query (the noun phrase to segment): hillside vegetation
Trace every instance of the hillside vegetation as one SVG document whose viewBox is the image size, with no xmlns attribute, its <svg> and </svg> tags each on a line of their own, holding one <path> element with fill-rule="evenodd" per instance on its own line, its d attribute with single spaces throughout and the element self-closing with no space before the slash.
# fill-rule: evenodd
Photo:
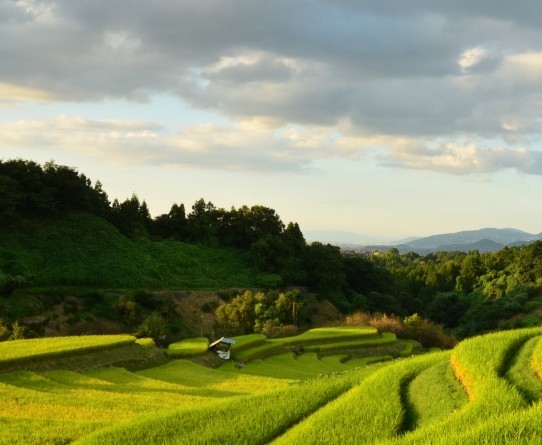
<svg viewBox="0 0 542 445">
<path fill-rule="evenodd" d="M 68 213 L 57 219 L 26 220 L 22 227 L 0 230 L 0 257 L 3 270 L 13 277 L 18 277 L 22 281 L 14 284 L 45 288 L 61 286 L 106 289 L 146 288 L 151 289 L 178 288 L 201 289 L 224 289 L 234 286 L 248 287 L 260 285 L 259 279 L 265 279 L 253 265 L 248 253 L 237 249 L 215 248 L 169 240 L 152 241 L 144 237 L 133 239 L 127 238 L 108 222 L 88 213 Z"/>
<path fill-rule="evenodd" d="M 423 256 L 410 252 L 401 255 L 396 248 L 385 252 L 342 252 L 339 247 L 317 242 L 307 244 L 297 222 L 284 223 L 274 210 L 259 204 L 226 210 L 200 198 L 188 209 L 181 203 L 172 205 L 168 213 L 152 217 L 146 203 L 134 195 L 122 201 L 109 199 L 98 180 L 94 183 L 74 168 L 49 162 L 42 166 L 34 162 L 19 159 L 0 162 L 0 340 L 6 337 L 16 338 L 25 332 L 13 328 L 23 320 L 29 336 L 50 334 L 51 325 L 39 327 L 44 318 L 55 317 L 55 332 L 95 332 L 112 321 L 123 321 L 119 329 L 157 338 L 168 334 L 191 336 L 199 333 L 180 325 L 180 294 L 188 290 L 210 290 L 217 294 L 197 302 L 183 314 L 203 336 L 203 325 L 211 326 L 215 319 L 234 334 L 245 334 L 273 328 L 279 333 L 284 326 L 312 327 L 311 313 L 319 308 L 298 305 L 300 298 L 293 299 L 288 291 L 295 288 L 310 294 L 323 305 L 330 304 L 345 316 L 354 312 L 381 313 L 403 318 L 417 315 L 441 325 L 454 336 L 462 338 L 494 330 L 536 326 L 542 323 L 542 241 L 519 247 L 508 247 L 495 252 L 438 252 Z M 257 300 L 248 323 L 239 323 L 236 314 L 248 313 L 243 308 L 247 289 L 257 293 L 263 289 L 266 301 Z M 258 313 L 256 306 L 264 304 L 266 311 Z"/>
<path fill-rule="evenodd" d="M 151 445 L 156 444 L 326 444 L 330 443 L 391 445 L 396 444 L 539 444 L 542 440 L 541 420 L 542 374 L 542 327 L 495 333 L 464 340 L 451 351 L 431 353 L 404 359 L 367 365 L 358 360 L 345 360 L 344 354 L 320 356 L 313 353 L 284 353 L 259 359 L 240 367 L 234 362 L 226 362 L 215 370 L 183 359 L 137 371 L 116 367 L 100 368 L 77 372 L 57 368 L 40 371 L 16 371 L 0 373 L 0 395 L 3 429 L 0 444 L 46 444 L 51 443 Z M 337 329 L 335 340 L 331 330 L 306 335 L 306 341 L 326 338 L 326 342 L 340 341 L 354 334 L 352 328 Z M 239 343 L 254 344 L 262 339 L 253 336 Z M 362 336 L 374 335 L 374 330 L 365 329 Z"/>
</svg>

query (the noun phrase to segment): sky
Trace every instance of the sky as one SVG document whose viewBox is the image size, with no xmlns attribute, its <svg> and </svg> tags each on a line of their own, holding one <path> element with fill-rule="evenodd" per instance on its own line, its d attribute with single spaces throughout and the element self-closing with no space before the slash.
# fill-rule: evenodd
<svg viewBox="0 0 542 445">
<path fill-rule="evenodd" d="M 20 158 L 71 166 L 94 182 L 99 180 L 111 199 L 122 201 L 135 194 L 147 203 L 153 217 L 168 212 L 173 204 L 183 203 L 188 211 L 200 197 L 220 208 L 261 205 L 275 209 L 284 222 L 298 222 L 307 240 L 367 242 L 389 242 L 411 236 L 424 236 L 490 227 L 512 227 L 532 233 L 542 232 L 542 207 L 539 203 L 542 177 L 542 5 L 539 0 L 445 0 L 208 0 L 204 1 L 172 0 L 0 0 L 0 160 Z"/>
</svg>

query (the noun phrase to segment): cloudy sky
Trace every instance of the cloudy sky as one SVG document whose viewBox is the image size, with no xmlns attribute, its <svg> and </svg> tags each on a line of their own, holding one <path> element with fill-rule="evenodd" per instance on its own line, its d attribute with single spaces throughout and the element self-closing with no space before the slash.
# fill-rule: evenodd
<svg viewBox="0 0 542 445">
<path fill-rule="evenodd" d="M 538 0 L 445 0 L 270 0 L 106 0 L 0 0 L 0 159 L 22 158 L 73 166 L 93 181 L 100 180 L 111 199 L 125 200 L 134 193 L 147 202 L 153 216 L 168 212 L 173 203 L 184 203 L 188 210 L 199 197 L 225 208 L 259 204 L 274 208 L 285 222 L 297 221 L 309 240 L 316 231 L 340 231 L 358 234 L 352 241 L 387 240 L 488 227 L 512 227 L 535 233 L 542 232 L 542 137 L 542 3 Z"/>
</svg>

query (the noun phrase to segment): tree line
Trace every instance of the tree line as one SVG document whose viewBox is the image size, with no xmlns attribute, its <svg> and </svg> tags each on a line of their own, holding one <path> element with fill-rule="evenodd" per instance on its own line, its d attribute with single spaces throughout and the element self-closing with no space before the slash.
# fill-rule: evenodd
<svg viewBox="0 0 542 445">
<path fill-rule="evenodd" d="M 496 252 L 481 253 L 477 250 L 466 252 L 438 252 L 422 256 L 412 252 L 401 254 L 395 249 L 365 256 L 379 273 L 373 277 L 381 277 L 380 289 L 368 291 L 363 282 L 350 283 L 349 293 L 345 294 L 351 307 L 360 310 L 381 311 L 400 315 L 419 314 L 441 324 L 460 338 L 495 330 L 542 325 L 542 240 L 528 245 L 504 248 Z"/>
</svg>

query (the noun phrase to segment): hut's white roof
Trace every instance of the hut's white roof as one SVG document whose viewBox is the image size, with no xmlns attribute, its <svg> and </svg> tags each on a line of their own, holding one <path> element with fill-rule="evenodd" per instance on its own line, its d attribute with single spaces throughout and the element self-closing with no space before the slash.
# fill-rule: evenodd
<svg viewBox="0 0 542 445">
<path fill-rule="evenodd" d="M 221 337 L 221 338 L 215 341 L 209 345 L 209 349 L 210 348 L 220 343 L 233 344 L 237 343 L 236 342 L 235 340 L 224 337 Z"/>
</svg>

